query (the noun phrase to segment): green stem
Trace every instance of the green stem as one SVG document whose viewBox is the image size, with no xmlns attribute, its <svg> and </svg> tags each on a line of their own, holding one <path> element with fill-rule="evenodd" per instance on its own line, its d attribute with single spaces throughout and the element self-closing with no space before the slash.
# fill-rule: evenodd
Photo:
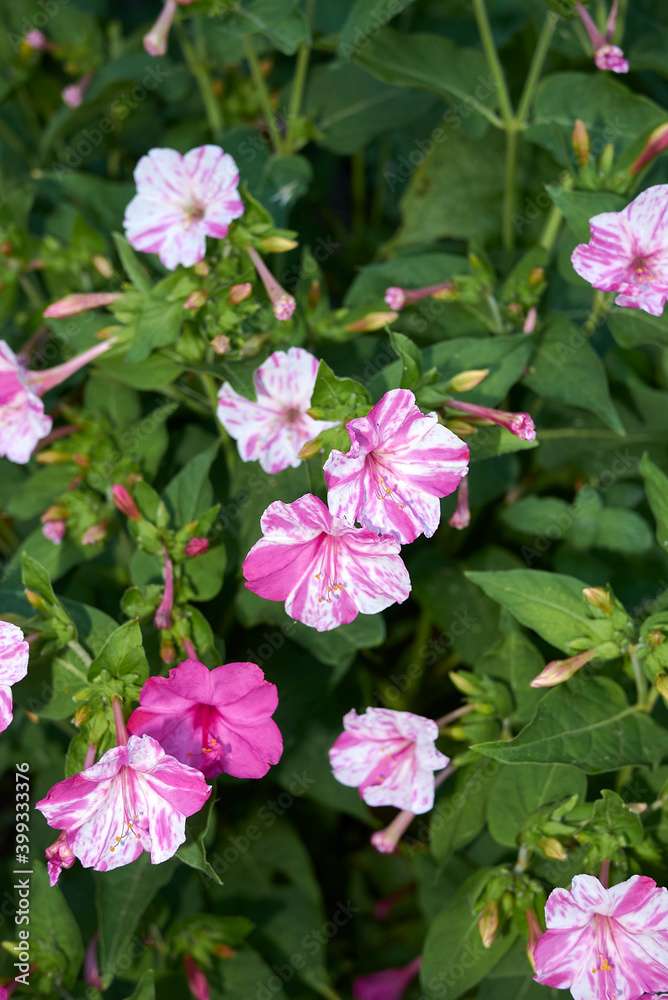
<svg viewBox="0 0 668 1000">
<path fill-rule="evenodd" d="M 281 154 L 283 144 L 276 118 L 271 102 L 271 97 L 261 70 L 259 62 L 251 35 L 245 35 L 243 43 L 245 56 L 248 62 L 252 77 L 257 89 L 257 95 L 263 110 L 275 152 Z"/>
<path fill-rule="evenodd" d="M 207 119 L 213 137 L 217 142 L 221 139 L 224 126 L 222 112 L 213 92 L 210 77 L 204 61 L 199 58 L 194 48 L 187 39 L 183 32 L 179 32 L 179 39 L 187 64 L 197 83 L 202 99 Z"/>
<path fill-rule="evenodd" d="M 425 664 L 425 656 L 429 642 L 432 626 L 431 616 L 423 610 L 418 619 L 413 645 L 411 651 L 411 657 L 409 669 L 406 675 L 406 680 L 404 696 L 407 701 L 417 690 L 423 675 Z"/>
<path fill-rule="evenodd" d="M 547 251 L 551 252 L 556 242 L 560 229 L 563 218 L 561 211 L 556 205 L 553 205 L 547 219 L 538 244 Z M 565 174 L 561 180 L 560 186 L 562 191 L 571 191 L 574 181 L 570 174 Z"/>
<path fill-rule="evenodd" d="M 304 42 L 300 47 L 297 58 L 294 78 L 291 91 L 288 111 L 286 144 L 288 152 L 295 152 L 296 134 L 310 57 L 310 44 Z"/>
<path fill-rule="evenodd" d="M 520 100 L 517 112 L 517 118 L 521 128 L 525 125 L 536 88 L 542 72 L 545 60 L 559 18 L 554 12 L 549 12 L 546 17 L 536 46 L 529 71 Z"/>
<path fill-rule="evenodd" d="M 481 40 L 489 68 L 495 83 L 501 116 L 506 128 L 513 119 L 513 111 L 505 78 L 496 48 L 484 0 L 473 0 L 473 7 Z"/>
<path fill-rule="evenodd" d="M 363 234 L 365 229 L 366 178 L 365 158 L 363 152 L 354 153 L 351 159 L 353 202 L 353 223 L 354 231 L 359 235 Z"/>
<path fill-rule="evenodd" d="M 519 136 L 516 123 L 511 121 L 506 128 L 506 148 L 503 210 L 502 233 L 504 247 L 508 250 L 514 249 L 514 225 L 516 181 Z"/>
<path fill-rule="evenodd" d="M 589 315 L 583 327 L 585 334 L 589 336 L 593 335 L 600 323 L 612 306 L 612 298 L 606 293 L 597 290 L 594 296 L 593 304 Z"/>
<path fill-rule="evenodd" d="M 636 687 L 637 695 L 637 705 L 644 710 L 646 706 L 648 687 L 646 678 L 638 656 L 637 647 L 633 646 L 629 646 L 628 653 Z"/>
<path fill-rule="evenodd" d="M 235 459 L 234 450 L 231 439 L 218 419 L 217 415 L 218 399 L 218 395 L 215 382 L 213 378 L 210 374 L 202 373 L 200 377 L 203 386 L 209 399 L 213 413 L 215 423 L 218 430 L 222 445 L 229 475 L 231 480 L 235 466 Z"/>
<path fill-rule="evenodd" d="M 76 655 L 86 667 L 90 666 L 92 659 L 86 650 L 82 647 L 80 643 L 75 640 L 71 640 L 68 644 L 68 646 Z"/>
</svg>

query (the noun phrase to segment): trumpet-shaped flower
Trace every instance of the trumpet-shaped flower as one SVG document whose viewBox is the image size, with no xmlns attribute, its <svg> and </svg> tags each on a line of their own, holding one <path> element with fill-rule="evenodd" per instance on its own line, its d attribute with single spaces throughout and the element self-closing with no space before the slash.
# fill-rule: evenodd
<svg viewBox="0 0 668 1000">
<path fill-rule="evenodd" d="M 668 296 L 668 185 L 655 185 L 645 190 L 618 213 L 610 212 L 599 214 L 589 220 L 591 235 L 589 243 L 577 245 L 572 255 L 573 267 L 580 276 L 601 291 L 618 293 L 615 300 L 617 305 L 630 308 L 639 308 L 652 315 L 661 316 Z"/>
<path fill-rule="evenodd" d="M 11 687 L 25 677 L 28 669 L 29 647 L 20 628 L 8 622 L 0 621 L 0 732 L 7 729 L 13 719 L 13 703 Z"/>
<path fill-rule="evenodd" d="M 411 982 L 415 979 L 419 972 L 422 958 L 418 957 L 405 966 L 397 968 L 390 968 L 377 972 L 358 977 L 353 982 L 353 994 L 354 1000 L 401 1000 Z"/>
<path fill-rule="evenodd" d="M 393 535 L 403 544 L 411 542 L 421 534 L 431 537 L 440 523 L 440 498 L 455 492 L 468 470 L 469 449 L 466 444 L 439 422 L 435 413 L 424 415 L 416 405 L 413 393 L 402 388 L 388 391 L 366 416 L 351 421 L 346 425 L 352 446 L 348 452 L 332 451 L 324 467 L 329 507 L 333 514 L 353 524 L 357 521 L 366 528 Z"/>
<path fill-rule="evenodd" d="M 263 671 L 255 664 L 248 662 L 229 663 L 211 670 L 198 660 L 190 659 L 169 671 L 169 677 L 154 676 L 146 680 L 140 696 L 140 705 L 128 719 L 128 730 L 136 735 L 147 734 L 159 741 L 165 751 L 181 761 L 199 769 L 208 779 L 224 773 L 240 778 L 261 778 L 280 760 L 283 748 L 281 733 L 272 717 L 279 701 L 276 686 L 265 680 Z"/>
<path fill-rule="evenodd" d="M 357 787 L 362 798 L 369 806 L 392 806 L 418 814 L 425 813 L 434 806 L 434 773 L 448 766 L 449 758 L 436 749 L 435 742 L 440 732 L 436 721 L 408 712 L 372 707 L 359 716 L 354 709 L 347 713 L 343 718 L 344 731 L 337 739 L 329 751 L 330 762 L 335 778 L 344 785 Z"/>
<path fill-rule="evenodd" d="M 227 235 L 230 223 L 244 214 L 244 206 L 238 192 L 239 173 L 235 160 L 217 145 L 205 145 L 192 149 L 183 156 L 175 150 L 162 148 L 153 149 L 139 161 L 134 174 L 138 192 L 126 208 L 124 223 L 127 239 L 138 252 L 157 253 L 165 268 L 173 270 L 179 265 L 190 267 L 202 260 L 206 252 L 206 236 L 223 240 Z"/>
<path fill-rule="evenodd" d="M 335 425 L 330 422 L 314 420 L 308 414 L 319 365 L 318 359 L 301 348 L 292 347 L 287 352 L 275 351 L 255 370 L 254 381 L 257 401 L 252 401 L 239 394 L 227 383 L 223 384 L 218 397 L 218 418 L 228 432 L 237 442 L 239 453 L 243 461 L 259 461 L 264 471 L 273 474 L 301 464 L 299 453 L 304 444 L 316 437 L 322 431 Z"/>
<path fill-rule="evenodd" d="M 270 504 L 260 520 L 264 537 L 253 546 L 242 565 L 246 587 L 265 599 L 284 601 L 287 615 L 321 631 L 326 631 L 350 622 L 360 613 L 374 614 L 396 602 L 402 603 L 410 593 L 410 577 L 399 554 L 400 544 L 392 537 L 357 528 L 333 516 L 321 499 L 309 494 L 289 504 L 278 501 Z"/>
<path fill-rule="evenodd" d="M 595 64 L 599 70 L 614 72 L 620 74 L 628 73 L 629 65 L 621 48 L 612 43 L 616 27 L 618 12 L 618 0 L 613 0 L 606 26 L 605 35 L 600 31 L 585 7 L 580 3 L 576 4 L 576 9 L 588 34 L 592 46 Z"/>
<path fill-rule="evenodd" d="M 202 808 L 212 791 L 201 773 L 166 754 L 158 742 L 149 736 L 130 736 L 127 745 L 118 746 L 106 752 L 99 761 L 78 774 L 58 782 L 36 806 L 52 827 L 67 834 L 67 845 L 84 867 L 105 872 L 132 862 L 144 851 L 149 852 L 152 864 L 160 863 L 173 856 L 185 839 L 185 819 Z"/>
<path fill-rule="evenodd" d="M 594 876 L 580 875 L 573 879 L 570 891 L 559 887 L 551 893 L 546 906 L 547 929 L 536 945 L 533 953 L 537 982 L 559 989 L 569 989 L 576 1000 L 638 1000 L 642 995 L 668 988 L 668 890 L 657 886 L 651 878 L 637 875 L 608 889 Z"/>
</svg>

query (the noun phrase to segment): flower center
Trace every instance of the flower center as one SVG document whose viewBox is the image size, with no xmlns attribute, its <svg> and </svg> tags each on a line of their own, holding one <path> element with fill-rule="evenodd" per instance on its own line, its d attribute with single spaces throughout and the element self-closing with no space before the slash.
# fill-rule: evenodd
<svg viewBox="0 0 668 1000">
<path fill-rule="evenodd" d="M 183 210 L 186 224 L 189 225 L 193 223 L 201 221 L 204 218 L 206 210 L 202 204 L 196 201 L 192 201 L 184 206 Z"/>
<path fill-rule="evenodd" d="M 643 284 L 652 281 L 654 278 L 654 273 L 646 257 L 636 256 L 631 263 L 631 270 L 636 281 Z"/>
<path fill-rule="evenodd" d="M 288 424 L 294 424 L 298 422 L 301 418 L 302 414 L 298 408 L 294 407 L 289 407 L 283 411 L 283 420 Z"/>
</svg>

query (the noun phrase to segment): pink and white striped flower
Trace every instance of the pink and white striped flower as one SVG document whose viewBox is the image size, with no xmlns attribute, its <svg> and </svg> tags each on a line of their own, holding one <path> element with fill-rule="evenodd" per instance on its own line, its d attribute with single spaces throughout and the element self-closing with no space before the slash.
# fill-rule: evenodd
<svg viewBox="0 0 668 1000">
<path fill-rule="evenodd" d="M 0 732 L 7 729 L 13 718 L 13 703 L 11 687 L 25 677 L 28 669 L 29 653 L 29 644 L 25 641 L 23 632 L 19 627 L 4 621 L 0 621 Z"/>
<path fill-rule="evenodd" d="M 636 1000 L 643 995 L 668 988 L 668 890 L 657 886 L 651 878 L 637 875 L 608 889 L 594 876 L 580 875 L 573 879 L 570 890 L 558 888 L 551 893 L 546 906 L 547 929 L 533 949 L 537 982 L 559 989 L 569 989 L 575 1000 Z"/>
<path fill-rule="evenodd" d="M 620 212 L 601 213 L 589 220 L 591 235 L 589 243 L 577 245 L 572 255 L 572 264 L 578 274 L 600 291 L 617 293 L 616 304 L 622 307 L 641 309 L 652 315 L 661 316 L 668 296 L 668 185 L 655 185 L 645 190 Z"/>
<path fill-rule="evenodd" d="M 144 851 L 149 852 L 152 864 L 160 863 L 172 857 L 185 839 L 185 819 L 202 808 L 212 791 L 201 773 L 166 754 L 158 742 L 149 736 L 130 736 L 127 745 L 120 745 L 106 752 L 99 761 L 78 774 L 58 782 L 36 806 L 52 828 L 66 832 L 68 846 L 84 867 L 104 872 L 131 863 Z"/>
<path fill-rule="evenodd" d="M 108 350 L 114 342 L 113 338 L 93 347 L 59 366 L 39 371 L 29 371 L 5 341 L 0 340 L 0 456 L 19 464 L 27 463 L 39 440 L 51 432 L 52 420 L 44 411 L 44 406 L 40 397 L 52 388 L 60 384 L 86 364 Z"/>
<path fill-rule="evenodd" d="M 261 778 L 280 760 L 283 749 L 281 733 L 272 717 L 278 705 L 277 687 L 265 680 L 263 671 L 256 664 L 248 662 L 230 663 L 211 669 L 196 659 L 189 659 L 170 671 L 168 677 L 153 676 L 147 680 L 140 695 L 140 705 L 128 719 L 128 730 L 136 735 L 147 734 L 158 740 L 165 750 L 179 760 L 197 768 L 209 779 L 225 772 L 237 778 Z"/>
<path fill-rule="evenodd" d="M 410 594 L 410 577 L 399 554 L 400 545 L 393 537 L 354 527 L 332 515 L 320 498 L 308 494 L 289 504 L 278 501 L 271 504 L 262 515 L 261 524 L 264 537 L 253 546 L 242 565 L 246 587 L 263 598 L 285 602 L 285 611 L 293 618 L 320 631 L 327 631 L 354 620 L 359 613 L 374 614 L 397 602 L 402 603 Z"/>
<path fill-rule="evenodd" d="M 430 811 L 434 802 L 434 772 L 447 767 L 449 758 L 436 749 L 435 743 L 440 730 L 434 720 L 408 712 L 372 707 L 360 715 L 353 709 L 343 717 L 344 731 L 337 739 L 329 751 L 329 758 L 335 778 L 344 785 L 357 787 L 363 800 L 370 806 L 392 806 L 418 814 Z"/>
<path fill-rule="evenodd" d="M 318 436 L 321 431 L 336 426 L 331 422 L 315 420 L 308 415 L 319 364 L 318 358 L 301 348 L 294 347 L 286 351 L 274 351 L 253 374 L 257 401 L 252 401 L 237 393 L 229 383 L 224 383 L 218 395 L 218 418 L 226 430 L 237 442 L 239 454 L 243 461 L 259 461 L 263 471 L 273 474 L 301 464 L 299 453 L 304 444 Z"/>
<path fill-rule="evenodd" d="M 436 413 L 425 414 L 417 407 L 413 393 L 405 389 L 395 389 L 386 393 L 366 416 L 352 420 L 346 425 L 351 442 L 349 452 L 332 451 L 323 469 L 328 491 L 328 505 L 333 514 L 352 524 L 356 522 L 367 528 L 395 536 L 402 544 L 410 543 L 422 534 L 430 538 L 438 528 L 441 514 L 440 499 L 454 492 L 468 472 L 469 447 L 451 431 L 439 423 Z"/>
<path fill-rule="evenodd" d="M 205 145 L 192 149 L 183 156 L 175 150 L 163 148 L 153 149 L 138 162 L 134 175 L 138 192 L 126 208 L 124 226 L 128 240 L 137 251 L 156 254 L 167 269 L 174 270 L 179 265 L 190 267 L 202 260 L 206 252 L 206 236 L 223 240 L 227 235 L 231 222 L 243 214 L 245 208 L 238 192 L 239 172 L 234 159 L 217 145 Z"/>
</svg>

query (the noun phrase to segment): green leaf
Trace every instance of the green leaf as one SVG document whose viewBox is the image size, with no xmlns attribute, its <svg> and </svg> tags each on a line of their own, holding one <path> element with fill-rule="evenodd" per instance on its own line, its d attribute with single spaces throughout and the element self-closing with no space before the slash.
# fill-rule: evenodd
<svg viewBox="0 0 668 1000">
<path fill-rule="evenodd" d="M 88 675 L 90 680 L 94 679 L 105 669 L 112 677 L 121 678 L 128 675 L 135 675 L 140 683 L 148 677 L 149 670 L 148 663 L 144 650 L 141 629 L 137 621 L 133 620 L 120 625 L 110 636 L 90 666 Z"/>
<path fill-rule="evenodd" d="M 298 0 L 250 0 L 240 12 L 253 29 L 266 35 L 274 46 L 288 56 L 295 53 L 300 44 L 308 40 L 310 34 L 307 21 L 299 6 Z"/>
<path fill-rule="evenodd" d="M 540 701 L 534 718 L 513 740 L 484 743 L 472 747 L 476 751 L 506 764 L 574 764 L 590 775 L 615 770 L 628 766 L 656 765 L 668 751 L 668 734 L 636 707 L 629 705 L 622 688 L 610 679 L 590 676 L 575 676 L 568 683 L 552 690 Z"/>
<path fill-rule="evenodd" d="M 668 312 L 660 317 L 652 316 L 638 309 L 615 308 L 607 315 L 607 323 L 617 343 L 623 348 L 634 348 L 645 345 L 653 345 L 663 347 L 668 346 Z"/>
<path fill-rule="evenodd" d="M 498 572 L 468 572 L 466 576 L 489 596 L 512 614 L 522 624 L 534 630 L 552 645 L 566 652 L 572 652 L 570 644 L 576 639 L 591 638 L 592 643 L 598 642 L 598 635 L 594 627 L 594 620 L 588 617 L 586 603 L 582 595 L 584 584 L 572 577 L 543 571 L 518 569 Z"/>
<path fill-rule="evenodd" d="M 619 212 L 626 204 L 628 199 L 618 194 L 602 191 L 572 191 L 556 186 L 548 185 L 547 190 L 553 202 L 563 215 L 568 226 L 579 242 L 588 242 L 590 235 L 589 221 L 592 217 L 605 212 Z"/>
<path fill-rule="evenodd" d="M 186 841 L 179 848 L 176 853 L 176 857 L 192 868 L 199 871 L 217 884 L 222 886 L 222 882 L 215 869 L 207 859 L 206 842 L 215 828 L 215 797 L 213 793 L 204 808 L 189 819 L 186 825 Z"/>
<path fill-rule="evenodd" d="M 465 994 L 490 973 L 513 944 L 515 933 L 499 934 L 490 949 L 484 949 L 477 926 L 478 916 L 474 907 L 490 873 L 483 869 L 469 878 L 446 903 L 429 928 L 424 948 L 421 978 L 424 1000 L 455 1000 Z"/>
<path fill-rule="evenodd" d="M 522 630 L 514 626 L 493 646 L 477 659 L 475 665 L 476 673 L 503 680 L 509 685 L 513 693 L 516 709 L 513 718 L 522 723 L 528 722 L 534 715 L 537 703 L 544 695 L 544 691 L 531 688 L 530 681 L 541 672 L 544 666 L 544 658 Z"/>
<path fill-rule="evenodd" d="M 169 861 L 155 865 L 151 864 L 148 855 L 144 853 L 130 865 L 95 875 L 97 912 L 100 937 L 100 972 L 106 988 L 110 985 L 120 966 L 126 949 L 132 940 L 144 912 L 160 889 L 164 887 L 173 875 L 176 863 Z"/>
<path fill-rule="evenodd" d="M 497 763 L 490 760 L 481 765 L 477 763 L 470 764 L 458 770 L 454 778 L 449 781 L 438 799 L 432 814 L 430 824 L 430 844 L 433 855 L 442 864 L 446 862 L 452 853 L 469 843 L 480 834 L 484 827 L 487 800 L 493 788 L 498 770 Z"/>
<path fill-rule="evenodd" d="M 335 375 L 331 368 L 324 361 L 320 361 L 309 412 L 314 419 L 323 420 L 344 420 L 365 414 L 371 405 L 371 399 L 368 391 L 362 384 L 351 378 L 341 378 Z"/>
<path fill-rule="evenodd" d="M 29 929 L 31 964 L 50 980 L 53 991 L 50 995 L 56 995 L 63 986 L 71 988 L 76 980 L 83 960 L 84 948 L 79 927 L 60 889 L 50 886 L 45 867 L 41 860 L 33 859 L 30 879 L 30 901 L 29 924 L 17 922 L 17 931 Z"/>
<path fill-rule="evenodd" d="M 652 462 L 648 456 L 644 455 L 640 463 L 640 470 L 642 474 L 649 503 L 656 522 L 656 532 L 659 545 L 668 551 L 668 476 Z"/>
<path fill-rule="evenodd" d="M 339 40 L 338 52 L 343 58 L 348 59 L 367 43 L 370 37 L 387 23 L 409 6 L 414 0 L 359 0 L 355 0 L 342 29 Z"/>
<path fill-rule="evenodd" d="M 209 476 L 210 470 L 218 451 L 219 444 L 216 442 L 190 460 L 170 482 L 164 494 L 164 498 L 177 525 L 182 526 L 193 520 L 213 505 L 214 493 Z"/>
<path fill-rule="evenodd" d="M 52 465 L 37 470 L 18 487 L 11 494 L 6 503 L 2 504 L 4 512 L 20 521 L 27 520 L 40 515 L 54 500 L 67 490 L 73 478 L 72 467 L 68 465 Z"/>
<path fill-rule="evenodd" d="M 612 401 L 604 365 L 582 331 L 563 317 L 557 317 L 549 323 L 524 381 L 535 393 L 541 397 L 591 412 L 618 434 L 624 434 L 624 427 Z"/>
<path fill-rule="evenodd" d="M 127 240 L 120 233 L 113 233 L 112 236 L 120 259 L 127 276 L 137 290 L 145 293 L 149 293 L 151 289 L 151 283 L 147 272 Z"/>
<path fill-rule="evenodd" d="M 182 301 L 169 302 L 161 285 L 157 285 L 150 295 L 146 295 L 141 303 L 140 309 L 134 320 L 134 336 L 126 356 L 126 363 L 133 364 L 146 361 L 154 350 L 173 344 L 179 337 L 185 315 Z"/>
<path fill-rule="evenodd" d="M 393 348 L 402 363 L 401 388 L 415 389 L 420 381 L 422 375 L 421 360 L 422 353 L 410 338 L 398 332 L 390 331 L 389 336 Z"/>
<path fill-rule="evenodd" d="M 159 390 L 164 388 L 176 379 L 181 372 L 181 367 L 173 361 L 158 354 L 143 361 L 134 361 L 130 366 L 125 359 L 105 359 L 104 370 L 105 375 L 133 388 L 141 390 Z"/>
<path fill-rule="evenodd" d="M 124 1000 L 155 1000 L 155 977 L 153 969 L 149 969 L 144 972 L 136 985 L 135 989 Z"/>
<path fill-rule="evenodd" d="M 490 833 L 498 843 L 508 847 L 516 847 L 518 838 L 532 814 L 550 803 L 555 803 L 572 795 L 578 795 L 583 802 L 586 797 L 587 782 L 584 772 L 576 767 L 560 764 L 543 765 L 539 764 L 525 764 L 521 765 L 500 767 L 487 801 L 487 820 Z"/>
<path fill-rule="evenodd" d="M 59 720 L 70 718 L 76 710 L 77 706 L 74 697 L 88 682 L 87 670 L 73 653 L 68 650 L 67 654 L 54 658 L 51 667 L 51 679 L 50 696 L 48 702 L 36 710 L 41 718 Z"/>
</svg>

